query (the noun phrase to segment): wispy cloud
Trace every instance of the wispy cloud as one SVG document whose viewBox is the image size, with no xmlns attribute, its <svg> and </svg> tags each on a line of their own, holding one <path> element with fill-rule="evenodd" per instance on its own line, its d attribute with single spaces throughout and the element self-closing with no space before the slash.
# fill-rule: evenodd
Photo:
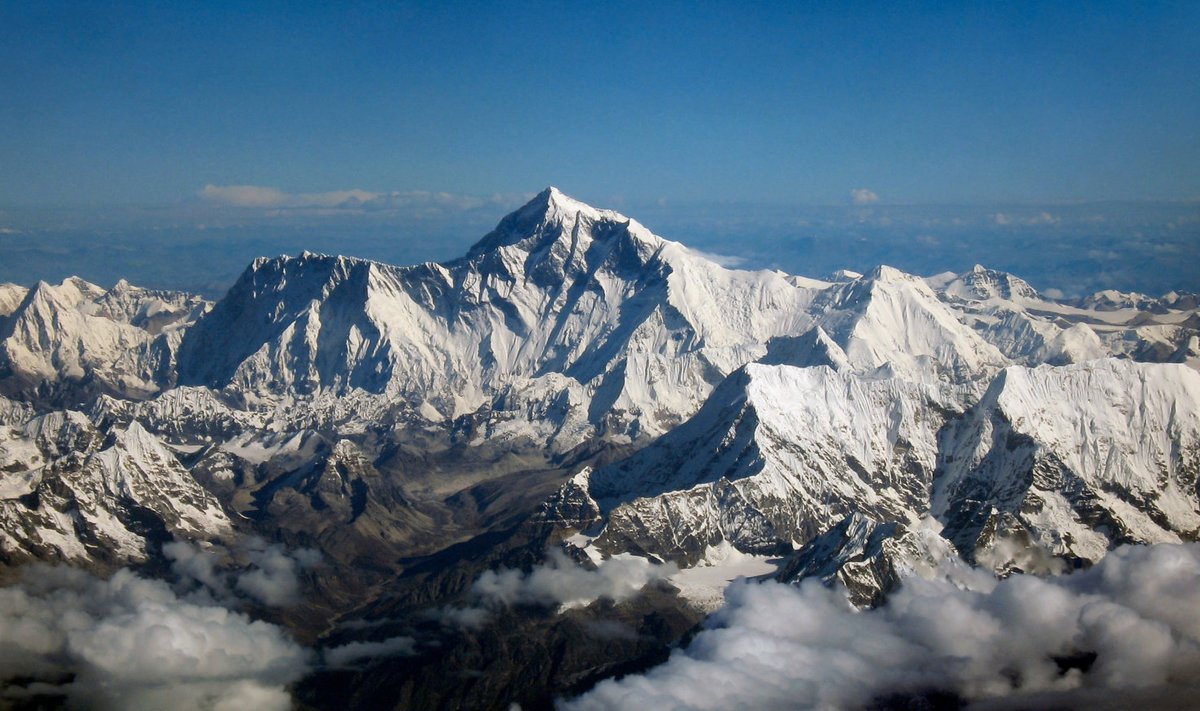
<svg viewBox="0 0 1200 711">
<path fill-rule="evenodd" d="M 323 660 L 327 666 L 335 668 L 348 667 L 364 660 L 371 660 L 387 657 L 412 656 L 416 651 L 416 640 L 408 636 L 397 636 L 378 641 L 358 641 L 326 649 L 323 653 Z"/>
<path fill-rule="evenodd" d="M 1060 224 L 1060 219 L 1047 211 L 1040 211 L 1033 214 L 1025 214 L 1021 215 L 1002 212 L 994 213 L 990 218 L 995 225 L 1002 227 L 1016 226 L 1021 227 L 1051 226 Z"/>
<path fill-rule="evenodd" d="M 316 193 L 288 193 L 274 187 L 247 185 L 231 185 L 221 186 L 208 184 L 199 193 L 200 197 L 206 200 L 235 207 L 260 208 L 335 207 L 356 207 L 367 201 L 377 198 L 379 194 L 358 189 L 344 190 Z"/>
<path fill-rule="evenodd" d="M 201 199 L 212 204 L 230 207 L 285 210 L 380 211 L 467 211 L 490 207 L 508 207 L 529 199 L 533 195 L 517 194 L 496 194 L 488 196 L 475 196 L 435 191 L 404 191 L 374 192 L 357 188 L 313 193 L 290 193 L 274 187 L 250 185 L 208 185 L 198 192 Z"/>
</svg>

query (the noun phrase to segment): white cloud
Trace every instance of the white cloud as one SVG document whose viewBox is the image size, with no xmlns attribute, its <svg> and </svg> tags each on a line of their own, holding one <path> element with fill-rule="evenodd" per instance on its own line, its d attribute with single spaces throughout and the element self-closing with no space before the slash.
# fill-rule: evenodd
<svg viewBox="0 0 1200 711">
<path fill-rule="evenodd" d="M 508 605 L 529 604 L 549 605 L 558 604 L 564 608 L 583 607 L 600 598 L 621 601 L 633 596 L 650 582 L 668 577 L 678 571 L 673 564 L 657 565 L 645 558 L 629 555 L 616 556 L 603 561 L 593 570 L 581 567 L 557 548 L 549 553 L 547 564 L 534 567 L 528 574 L 511 568 L 484 572 L 472 587 L 472 596 L 485 602 Z"/>
<path fill-rule="evenodd" d="M 195 581 L 214 593 L 223 593 L 227 591 L 227 586 L 222 574 L 218 572 L 218 559 L 213 551 L 188 542 L 176 541 L 163 545 L 163 552 L 166 558 L 171 561 L 171 570 L 182 582 Z"/>
<path fill-rule="evenodd" d="M 1034 214 L 1014 214 L 998 212 L 991 215 L 991 220 L 995 225 L 1003 227 L 1011 226 L 1028 227 L 1059 225 L 1061 221 L 1058 217 L 1046 211 L 1040 211 Z"/>
<path fill-rule="evenodd" d="M 208 184 L 200 192 L 200 196 L 206 200 L 238 207 L 275 207 L 283 205 L 286 201 L 288 196 L 277 188 L 247 185 L 240 185 L 220 186 Z"/>
<path fill-rule="evenodd" d="M 467 630 L 479 630 L 486 626 L 490 619 L 492 613 L 488 608 L 471 606 L 461 607 L 448 606 L 437 609 L 430 613 L 429 617 L 436 620 L 445 626 Z"/>
<path fill-rule="evenodd" d="M 285 686 L 306 673 L 310 656 L 277 627 L 220 607 L 179 598 L 164 582 L 143 579 L 124 569 L 106 581 L 74 569 L 31 565 L 20 584 L 0 589 L 0 679 L 30 677 L 46 680 L 37 689 L 65 695 L 72 703 L 95 708 L 148 709 L 175 708 L 242 708 L 285 709 L 291 706 Z M 6 686 L 0 693 L 0 705 L 24 693 L 20 686 Z M 65 675 L 75 675 L 71 682 L 56 686 Z"/>
<path fill-rule="evenodd" d="M 312 549 L 302 548 L 288 552 L 279 544 L 267 546 L 252 543 L 246 554 L 250 561 L 251 568 L 237 577 L 236 589 L 270 606 L 289 606 L 298 602 L 300 589 L 299 572 L 314 566 L 320 562 L 320 554 Z"/>
<path fill-rule="evenodd" d="M 846 602 L 843 591 L 827 589 L 812 581 L 797 587 L 772 583 L 735 585 L 727 592 L 728 603 L 686 649 L 676 651 L 666 663 L 644 674 L 604 682 L 587 694 L 561 706 L 569 710 L 657 708 L 692 709 L 757 708 L 761 709 L 865 707 L 894 695 L 944 693 L 968 700 L 1033 707 L 1052 704 L 1071 709 L 1085 703 L 1100 708 L 1134 707 L 1147 700 L 1185 702 L 1200 688 L 1200 544 L 1118 548 L 1091 570 L 1053 579 L 1019 575 L 969 591 L 946 581 L 910 580 L 883 608 L 858 612 Z"/>
<path fill-rule="evenodd" d="M 257 208 L 344 207 L 358 207 L 367 202 L 378 198 L 381 194 L 358 189 L 342 190 L 318 193 L 287 193 L 277 188 L 272 187 L 248 185 L 236 185 L 220 186 L 208 184 L 200 192 L 200 196 L 205 200 L 237 207 Z"/>
<path fill-rule="evenodd" d="M 864 205 L 876 203 L 880 200 L 878 194 L 871 190 L 866 188 L 856 188 L 851 191 L 851 198 L 855 205 Z"/>
<path fill-rule="evenodd" d="M 485 571 L 474 583 L 469 594 L 474 606 L 441 609 L 438 616 L 443 623 L 468 629 L 476 629 L 486 624 L 489 610 L 506 606 L 529 605 L 553 606 L 563 609 L 587 606 L 601 597 L 619 602 L 633 597 L 648 584 L 669 577 L 678 571 L 674 564 L 656 564 L 644 558 L 630 555 L 615 556 L 599 563 L 595 569 L 583 568 L 559 549 L 552 549 L 548 555 L 546 564 L 535 566 L 529 573 L 506 568 L 495 571 Z"/>
<path fill-rule="evenodd" d="M 290 193 L 274 187 L 247 185 L 218 185 L 208 184 L 198 193 L 202 199 L 212 204 L 241 208 L 318 212 L 339 212 L 354 211 L 367 212 L 390 211 L 414 212 L 422 216 L 436 216 L 450 212 L 461 212 L 485 208 L 514 206 L 528 200 L 532 195 L 496 194 L 484 197 L 432 191 L 404 191 L 376 192 L 359 189 L 348 189 L 314 193 Z"/>
<path fill-rule="evenodd" d="M 231 602 L 237 593 L 269 606 L 284 607 L 292 605 L 300 600 L 300 572 L 320 564 L 320 553 L 312 549 L 302 548 L 289 551 L 279 544 L 268 544 L 258 539 L 249 539 L 238 550 L 230 551 L 213 546 L 204 548 L 188 542 L 173 542 L 163 546 L 164 555 L 171 561 L 171 571 L 184 583 L 197 583 L 221 600 Z M 239 569 L 229 569 L 239 561 L 243 566 Z"/>
<path fill-rule="evenodd" d="M 379 641 L 358 641 L 327 649 L 323 653 L 323 658 L 326 664 L 331 667 L 345 667 L 364 659 L 373 659 L 383 657 L 410 656 L 415 653 L 416 642 L 414 638 L 406 636 L 398 636 Z"/>
</svg>

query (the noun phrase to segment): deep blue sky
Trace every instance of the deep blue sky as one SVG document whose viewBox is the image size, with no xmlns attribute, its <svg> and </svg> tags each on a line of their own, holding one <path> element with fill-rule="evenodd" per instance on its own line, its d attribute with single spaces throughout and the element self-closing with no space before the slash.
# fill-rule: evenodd
<svg viewBox="0 0 1200 711">
<path fill-rule="evenodd" d="M 728 262 L 817 276 L 842 267 L 865 271 L 882 262 L 922 274 L 986 263 L 1072 295 L 1098 289 L 1200 291 L 1200 2 L 678 3 L 376 3 L 76 2 L 0 0 L 0 279 L 31 283 L 76 274 L 107 285 L 122 277 L 150 286 L 178 286 L 218 296 L 252 257 L 317 249 L 402 263 L 458 257 L 506 213 L 550 183 L 596 206 L 618 208 L 665 236 L 730 258 Z"/>
<path fill-rule="evenodd" d="M 205 185 L 260 185 L 291 192 L 432 190 L 471 195 L 533 192 L 551 183 L 594 203 L 618 200 L 724 200 L 803 204 L 844 204 L 854 188 L 871 189 L 883 203 L 980 203 L 1115 199 L 1191 199 L 1200 195 L 1200 2 L 898 3 L 348 3 L 17 2 L 0 4 L 0 207 L 171 203 L 194 197 Z"/>
</svg>

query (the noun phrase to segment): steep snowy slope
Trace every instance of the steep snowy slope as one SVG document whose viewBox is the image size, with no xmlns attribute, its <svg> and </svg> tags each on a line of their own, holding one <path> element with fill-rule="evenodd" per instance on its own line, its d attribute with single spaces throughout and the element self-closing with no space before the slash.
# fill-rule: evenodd
<svg viewBox="0 0 1200 711">
<path fill-rule="evenodd" d="M 903 523 L 895 521 L 880 523 L 860 513 L 852 513 L 808 544 L 781 569 L 776 577 L 781 581 L 797 583 L 810 578 L 816 578 L 829 585 L 838 584 L 845 587 L 853 604 L 863 607 L 878 605 L 884 601 L 886 594 L 911 577 L 953 577 L 966 566 L 954 548 L 927 520 Z"/>
<path fill-rule="evenodd" d="M 926 511 L 936 456 L 936 433 L 946 419 L 962 406 L 963 389 L 891 379 L 873 379 L 827 369 L 751 364 L 728 378 L 693 418 L 629 459 L 568 483 L 547 514 L 565 521 L 582 511 L 603 516 L 604 528 L 595 544 L 608 552 L 631 550 L 692 564 L 711 546 L 727 541 L 744 552 L 768 552 L 805 543 L 852 512 L 862 512 L 885 521 L 913 521 Z"/>
<path fill-rule="evenodd" d="M 360 260 L 312 255 L 256 261 L 222 301 L 187 333 L 179 353 L 180 383 L 226 388 L 254 402 L 292 394 L 369 392 L 408 404 L 428 419 L 453 418 L 491 406 L 502 391 L 511 395 L 514 386 L 538 391 L 540 378 L 566 376 L 581 386 L 573 406 L 592 424 L 659 432 L 693 411 L 722 376 L 765 352 L 765 341 L 776 335 L 800 332 L 809 322 L 805 309 L 815 293 L 774 272 L 744 272 L 725 269 L 613 212 L 593 209 L 550 188 L 502 222 L 460 261 L 401 268 Z"/>
<path fill-rule="evenodd" d="M 982 265 L 976 264 L 971 270 L 957 275 L 950 273 L 932 277 L 927 281 L 947 297 L 963 301 L 982 302 L 988 301 L 1003 302 L 1025 307 L 1036 307 L 1048 301 L 1028 283 L 1011 273 L 988 269 Z"/>
<path fill-rule="evenodd" d="M 859 372 L 868 372 L 885 367 L 891 373 L 914 381 L 934 377 L 950 381 L 972 380 L 988 376 L 1010 362 L 996 348 L 964 325 L 923 280 L 890 267 L 880 266 L 867 275 L 823 292 L 814 304 L 814 316 L 829 339 L 840 347 L 848 365 Z"/>
<path fill-rule="evenodd" d="M 966 555 L 1003 564 L 1005 541 L 1016 540 L 1018 549 L 1030 541 L 1055 555 L 1097 561 L 1113 543 L 1193 540 L 1200 531 L 1200 492 L 1196 489 L 1200 468 L 1200 374 L 1182 365 L 1144 364 L 1108 359 L 1064 367 L 1008 368 L 997 378 L 979 403 L 943 432 L 932 512 L 945 523 L 945 534 Z"/>
<path fill-rule="evenodd" d="M 161 542 L 163 534 L 174 534 L 189 539 L 207 539 L 230 534 L 231 523 L 212 494 L 204 489 L 161 442 L 136 423 L 109 433 L 97 429 L 85 415 L 72 411 L 59 411 L 36 417 L 18 427 L 0 425 L 0 556 L 7 565 L 29 559 L 87 561 L 91 560 L 124 561 L 145 559 L 153 542 Z"/>
<path fill-rule="evenodd" d="M 178 327 L 188 324 L 205 307 L 202 299 L 183 293 L 145 290 L 120 282 L 109 291 L 81 279 L 71 278 L 55 286 L 42 281 L 28 291 L 10 315 L 0 323 L 0 390 L 51 401 L 54 393 L 89 394 L 93 392 L 106 392 L 140 398 L 154 392 L 172 378 L 174 353 L 179 338 Z"/>
<path fill-rule="evenodd" d="M 28 288 L 15 284 L 5 283 L 0 285 L 0 324 L 2 324 L 4 318 L 12 314 L 24 299 L 28 292 Z"/>
<path fill-rule="evenodd" d="M 783 579 L 818 578 L 846 583 L 859 603 L 875 602 L 906 574 L 941 574 L 941 561 L 957 559 L 956 547 L 969 560 L 995 569 L 1054 570 L 1077 558 L 1095 563 L 1115 543 L 1193 540 L 1200 534 L 1200 374 L 1184 366 L 1103 359 L 1065 367 L 1009 367 L 1000 373 L 977 404 L 973 387 L 913 383 L 895 377 L 873 378 L 828 368 L 749 365 L 725 381 L 693 418 L 628 459 L 595 471 L 585 470 L 564 486 L 541 513 L 544 520 L 590 533 L 588 544 L 605 553 L 636 552 L 694 566 L 711 547 L 727 542 L 748 553 L 778 553 L 794 547 L 799 552 L 782 574 Z"/>
<path fill-rule="evenodd" d="M 1046 298 L 1017 276 L 976 265 L 971 271 L 960 274 L 947 273 L 925 279 L 963 321 L 1015 362 L 1026 365 L 1075 363 L 1117 355 L 1148 362 L 1185 362 L 1187 345 L 1200 329 L 1194 296 L 1173 293 L 1156 300 L 1139 294 L 1104 292 L 1069 303 Z"/>
</svg>

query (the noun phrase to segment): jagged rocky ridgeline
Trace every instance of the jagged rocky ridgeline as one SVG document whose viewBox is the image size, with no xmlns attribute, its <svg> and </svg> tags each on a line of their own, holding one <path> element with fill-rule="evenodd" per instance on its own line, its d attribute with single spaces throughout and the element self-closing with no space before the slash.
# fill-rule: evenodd
<svg viewBox="0 0 1200 711">
<path fill-rule="evenodd" d="M 1200 323 L 1195 296 L 1175 293 L 1159 298 L 1107 292 L 1071 302 L 1049 299 L 1015 276 L 982 268 L 922 278 L 888 267 L 816 280 L 777 272 L 729 270 L 615 212 L 591 208 L 550 188 L 504 219 L 460 260 L 403 267 L 314 253 L 254 261 L 220 302 L 120 283 L 108 291 L 79 279 L 0 289 L 0 484 L 5 562 L 42 559 L 126 561 L 146 558 L 163 537 L 229 539 L 250 530 L 325 548 L 334 564 L 390 571 L 396 561 L 528 519 L 559 525 L 588 554 L 637 553 L 697 566 L 728 544 L 745 554 L 790 557 L 784 576 L 841 577 L 867 602 L 908 571 L 930 570 L 950 557 L 1006 570 L 1033 564 L 1020 556 L 1032 544 L 1063 564 L 1094 562 L 1115 542 L 1195 539 L 1200 522 L 1197 486 Z"/>
</svg>

